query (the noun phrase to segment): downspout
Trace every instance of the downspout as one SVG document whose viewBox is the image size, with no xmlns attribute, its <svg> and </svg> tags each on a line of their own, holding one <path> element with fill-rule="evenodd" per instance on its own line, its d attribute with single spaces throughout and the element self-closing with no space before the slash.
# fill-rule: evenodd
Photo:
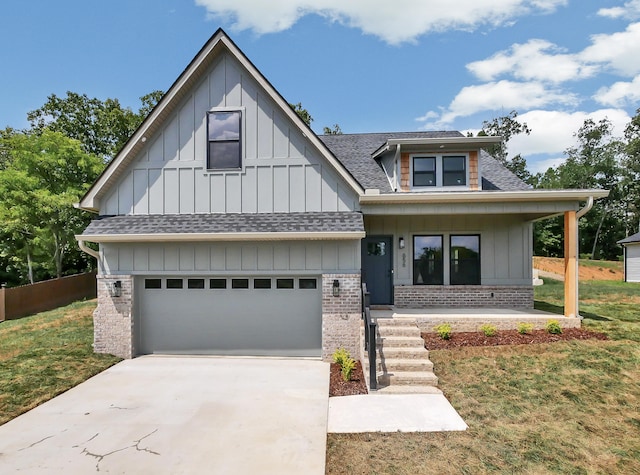
<svg viewBox="0 0 640 475">
<path fill-rule="evenodd" d="M 77 239 L 79 249 L 91 256 L 95 258 L 99 261 L 100 257 L 99 252 L 92 249 L 87 246 L 84 240 Z"/>
<path fill-rule="evenodd" d="M 400 159 L 401 157 L 401 144 L 397 144 L 395 153 L 394 158 L 394 181 L 396 186 L 392 187 L 394 191 L 398 191 L 399 186 L 398 185 L 399 167 L 401 167 Z"/>
<path fill-rule="evenodd" d="M 576 296 L 575 294 L 576 304 L 575 306 L 576 310 L 576 316 L 581 319 L 584 318 L 580 315 L 579 306 L 579 242 L 579 236 L 576 236 L 576 244 L 577 248 L 576 257 L 577 255 L 576 264 L 575 281 Z M 593 206 L 594 202 L 594 197 L 590 195 L 585 206 L 576 213 L 576 231 L 579 235 L 579 219 L 591 210 Z"/>
</svg>

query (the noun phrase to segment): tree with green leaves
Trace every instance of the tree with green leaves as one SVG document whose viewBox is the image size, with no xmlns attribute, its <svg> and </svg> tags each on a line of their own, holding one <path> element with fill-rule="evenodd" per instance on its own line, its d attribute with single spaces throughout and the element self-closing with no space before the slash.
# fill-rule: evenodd
<svg viewBox="0 0 640 475">
<path fill-rule="evenodd" d="M 623 172 L 620 166 L 624 149 L 621 141 L 612 135 L 612 124 L 607 118 L 597 122 L 588 118 L 575 135 L 578 144 L 564 151 L 568 158 L 555 169 L 550 168 L 543 174 L 539 174 L 535 177 L 539 187 L 553 189 L 603 189 L 611 191 L 608 198 L 597 200 L 593 208 L 585 218 L 580 221 L 580 249 L 588 250 L 592 259 L 599 257 L 614 260 L 621 251 L 615 242 L 624 237 L 624 221 L 623 192 L 620 183 Z M 551 224 L 536 225 L 535 248 L 537 254 L 540 250 L 540 245 L 549 241 L 552 234 L 556 237 L 550 241 L 556 243 L 563 232 L 561 222 L 557 220 Z"/>
<path fill-rule="evenodd" d="M 525 158 L 518 154 L 510 158 L 508 156 L 508 150 L 507 143 L 515 136 L 521 134 L 529 135 L 531 130 L 526 123 L 522 123 L 517 120 L 518 116 L 518 112 L 514 110 L 505 116 L 498 117 L 488 121 L 483 121 L 482 129 L 478 132 L 477 136 L 501 136 L 503 139 L 501 143 L 490 146 L 486 150 L 502 164 L 525 182 L 530 183 L 532 176 L 528 170 Z"/>
<path fill-rule="evenodd" d="M 627 235 L 633 234 L 640 231 L 640 109 L 637 109 L 635 115 L 625 129 L 624 157 L 622 161 L 622 174 L 620 186 L 624 209 L 625 231 Z"/>
<path fill-rule="evenodd" d="M 343 134 L 341 128 L 338 124 L 335 124 L 331 127 L 327 127 L 326 125 L 323 129 L 323 133 L 326 135 L 339 135 Z"/>
<path fill-rule="evenodd" d="M 290 106 L 299 117 L 304 121 L 306 125 L 310 127 L 314 119 L 306 109 L 302 107 L 302 105 L 300 102 L 296 104 L 290 103 L 289 104 Z"/>
<path fill-rule="evenodd" d="M 31 131 L 41 133 L 45 128 L 62 133 L 68 137 L 78 140 L 82 145 L 85 152 L 98 156 L 106 161 L 114 156 L 126 142 L 163 95 L 162 91 L 155 91 L 141 97 L 142 105 L 137 113 L 128 108 L 123 107 L 118 100 L 109 98 L 103 101 L 96 98 L 91 98 L 86 95 L 68 91 L 66 97 L 59 97 L 53 94 L 48 97 L 46 103 L 41 107 L 28 113 L 27 117 L 31 125 Z"/>
<path fill-rule="evenodd" d="M 2 144 L 9 152 L 9 160 L 4 169 L 0 170 L 0 231 L 6 239 L 5 246 L 13 247 L 12 254 L 18 257 L 23 256 L 29 281 L 34 282 L 33 264 L 35 256 L 39 254 L 48 256 L 42 264 L 53 275 L 62 276 L 64 259 L 71 252 L 78 252 L 74 236 L 87 225 L 88 216 L 73 206 L 95 180 L 104 167 L 104 163 L 99 157 L 86 153 L 82 148 L 81 143 L 62 134 L 45 128 L 39 133 L 16 133 L 2 139 Z"/>
</svg>

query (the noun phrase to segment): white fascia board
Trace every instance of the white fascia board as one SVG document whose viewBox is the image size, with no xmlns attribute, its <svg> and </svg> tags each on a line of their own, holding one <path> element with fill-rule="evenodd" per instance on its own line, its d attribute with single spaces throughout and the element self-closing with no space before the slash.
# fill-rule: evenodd
<svg viewBox="0 0 640 475">
<path fill-rule="evenodd" d="M 503 141 L 503 137 L 499 136 L 481 136 L 479 137 L 441 137 L 419 138 L 391 139 L 387 141 L 387 145 L 419 145 L 438 146 L 442 145 L 473 146 L 483 146 L 501 143 Z"/>
<path fill-rule="evenodd" d="M 608 190 L 524 190 L 522 191 L 477 191 L 455 192 L 437 192 L 419 193 L 407 192 L 391 194 L 365 195 L 360 196 L 360 204 L 431 203 L 478 202 L 516 202 L 539 201 L 566 201 L 585 200 L 591 197 L 595 199 L 606 197 L 610 194 Z"/>
<path fill-rule="evenodd" d="M 422 146 L 428 148 L 436 148 L 440 151 L 446 152 L 448 149 L 465 150 L 472 150 L 481 148 L 485 146 L 501 143 L 503 139 L 501 136 L 483 136 L 479 137 L 450 137 L 428 138 L 389 139 L 386 143 L 373 152 L 372 157 L 375 161 L 380 156 L 388 152 L 392 147 L 396 149 L 401 146 Z"/>
<path fill-rule="evenodd" d="M 76 240 L 101 243 L 118 242 L 198 242 L 233 241 L 297 241 L 320 240 L 358 240 L 365 237 L 365 231 L 351 231 L 349 232 L 257 232 L 233 233 L 164 233 L 142 234 L 96 234 L 76 235 Z"/>
</svg>

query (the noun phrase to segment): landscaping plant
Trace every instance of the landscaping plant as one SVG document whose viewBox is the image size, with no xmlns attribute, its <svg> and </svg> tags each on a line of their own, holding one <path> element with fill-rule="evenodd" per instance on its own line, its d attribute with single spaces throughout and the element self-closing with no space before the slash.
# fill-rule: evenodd
<svg viewBox="0 0 640 475">
<path fill-rule="evenodd" d="M 338 348 L 333 354 L 333 361 L 340 366 L 341 370 L 342 377 L 344 381 L 348 381 L 351 379 L 351 375 L 356 366 L 356 361 L 352 358 L 350 354 L 347 350 L 343 348 Z"/>
<path fill-rule="evenodd" d="M 529 334 L 533 331 L 534 327 L 535 326 L 531 323 L 527 323 L 521 322 L 522 323 L 518 323 L 517 327 L 518 333 L 524 335 Z"/>
<path fill-rule="evenodd" d="M 439 337 L 445 340 L 449 340 L 451 337 L 452 329 L 450 324 L 444 323 L 438 325 L 434 327 L 435 332 L 439 335 Z"/>
<path fill-rule="evenodd" d="M 546 325 L 545 328 L 548 333 L 553 334 L 560 334 L 562 333 L 562 329 L 559 324 L 560 323 L 556 320 L 549 320 Z"/>
<path fill-rule="evenodd" d="M 480 327 L 480 329 L 484 334 L 485 336 L 490 337 L 495 336 L 497 333 L 497 328 L 493 325 L 489 324 L 485 324 Z"/>
</svg>

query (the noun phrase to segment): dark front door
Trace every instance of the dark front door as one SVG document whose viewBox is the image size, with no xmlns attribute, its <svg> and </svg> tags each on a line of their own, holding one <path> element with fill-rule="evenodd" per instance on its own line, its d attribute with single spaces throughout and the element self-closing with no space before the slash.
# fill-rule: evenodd
<svg viewBox="0 0 640 475">
<path fill-rule="evenodd" d="M 393 240 L 391 236 L 371 236 L 363 239 L 362 244 L 362 281 L 365 283 L 370 294 L 370 303 L 380 305 L 393 303 L 393 285 L 392 244 Z"/>
</svg>

